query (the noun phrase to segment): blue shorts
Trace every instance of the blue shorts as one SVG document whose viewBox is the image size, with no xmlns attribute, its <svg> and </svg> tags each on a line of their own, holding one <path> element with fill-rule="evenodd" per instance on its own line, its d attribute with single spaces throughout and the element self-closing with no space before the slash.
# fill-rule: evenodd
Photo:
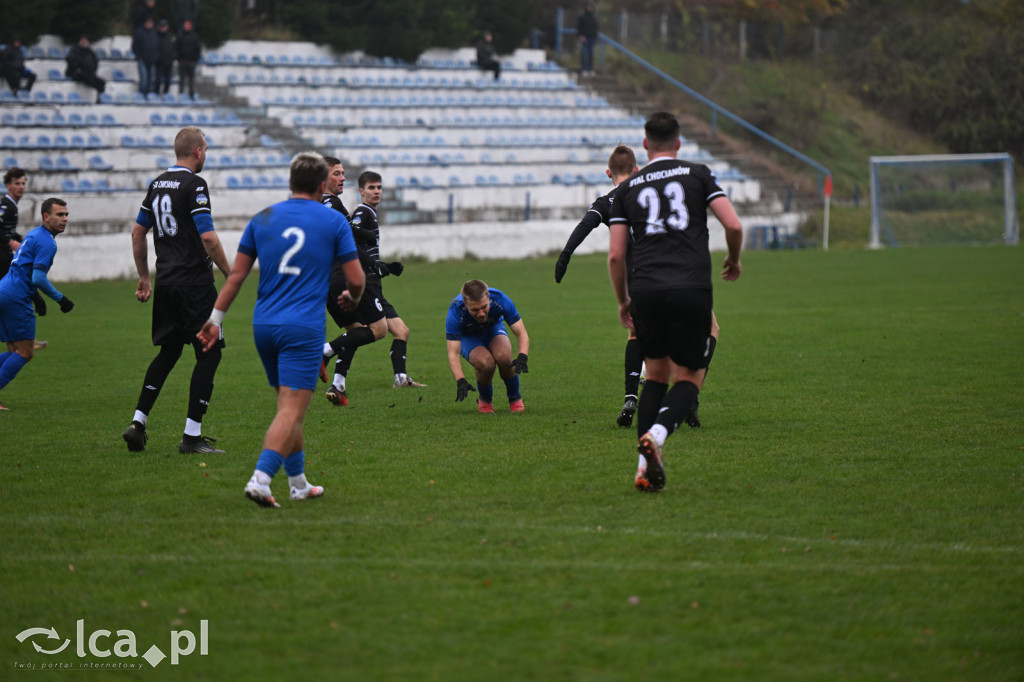
<svg viewBox="0 0 1024 682">
<path fill-rule="evenodd" d="M 35 339 L 36 325 L 36 317 L 32 303 L 10 298 L 0 293 L 0 340 L 7 342 L 30 340 Z"/>
<path fill-rule="evenodd" d="M 482 346 L 489 350 L 489 345 L 493 339 L 499 336 L 507 336 L 507 332 L 503 323 L 499 322 L 486 331 L 481 334 L 475 335 L 463 335 L 461 338 L 461 356 L 468 360 L 471 353 L 475 348 Z"/>
<path fill-rule="evenodd" d="M 318 378 L 322 354 L 324 331 L 291 325 L 287 326 L 254 324 L 253 329 L 255 345 L 265 369 L 269 384 L 274 387 L 285 386 L 294 389 L 315 390 Z"/>
</svg>

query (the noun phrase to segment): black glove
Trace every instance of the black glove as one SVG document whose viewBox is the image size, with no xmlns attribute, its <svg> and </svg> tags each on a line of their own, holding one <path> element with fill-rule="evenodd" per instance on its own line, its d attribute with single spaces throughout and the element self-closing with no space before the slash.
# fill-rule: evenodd
<svg viewBox="0 0 1024 682">
<path fill-rule="evenodd" d="M 570 259 L 570 255 L 563 251 L 558 257 L 555 268 L 555 277 L 556 283 L 560 283 L 566 272 L 568 264 Z"/>
<path fill-rule="evenodd" d="M 38 316 L 45 316 L 47 312 L 47 307 L 44 299 L 37 293 L 33 294 L 32 300 L 33 300 L 35 311 Z"/>
<path fill-rule="evenodd" d="M 74 307 L 74 303 L 65 295 L 58 303 L 62 313 L 67 313 L 71 311 Z"/>
<path fill-rule="evenodd" d="M 384 277 L 392 274 L 387 264 L 378 260 L 375 265 L 379 276 Z"/>
<path fill-rule="evenodd" d="M 457 379 L 457 391 L 456 402 L 462 401 L 467 397 L 469 392 L 475 390 L 465 378 Z"/>
<path fill-rule="evenodd" d="M 515 369 L 516 374 L 523 374 L 528 373 L 528 369 L 527 365 L 528 357 L 526 353 L 519 353 L 517 357 L 513 362 L 512 365 Z"/>
<path fill-rule="evenodd" d="M 401 276 L 404 270 L 404 266 L 401 262 L 395 261 L 386 264 L 391 274 L 397 276 Z"/>
</svg>

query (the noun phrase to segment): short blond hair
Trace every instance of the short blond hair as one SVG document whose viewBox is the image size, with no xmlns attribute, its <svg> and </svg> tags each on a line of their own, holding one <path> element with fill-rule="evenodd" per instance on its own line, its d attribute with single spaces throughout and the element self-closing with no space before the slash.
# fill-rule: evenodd
<svg viewBox="0 0 1024 682">
<path fill-rule="evenodd" d="M 205 142 L 205 135 L 203 131 L 196 127 L 186 127 L 179 130 L 174 141 L 174 150 L 177 160 L 186 159 L 190 158 L 195 150 L 204 146 Z"/>
</svg>

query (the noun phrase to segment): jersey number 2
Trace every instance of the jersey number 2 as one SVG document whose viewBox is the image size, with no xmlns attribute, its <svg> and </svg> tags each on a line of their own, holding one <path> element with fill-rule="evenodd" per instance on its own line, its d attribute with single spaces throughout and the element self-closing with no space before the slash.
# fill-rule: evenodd
<svg viewBox="0 0 1024 682">
<path fill-rule="evenodd" d="M 301 268 L 290 264 L 291 259 L 302 249 L 305 241 L 305 233 L 301 228 L 293 226 L 288 228 L 281 234 L 286 239 L 294 239 L 292 246 L 286 250 L 281 259 L 278 268 L 278 273 L 282 275 L 301 275 Z"/>
<path fill-rule="evenodd" d="M 688 211 L 685 203 L 685 192 L 683 186 L 677 182 L 670 182 L 664 186 L 661 194 L 652 187 L 645 187 L 639 194 L 637 200 L 640 205 L 648 211 L 646 234 L 650 235 L 666 233 L 666 228 L 677 231 L 682 231 L 687 228 L 689 221 Z M 669 214 L 666 218 L 662 218 L 662 198 L 668 201 Z"/>
</svg>

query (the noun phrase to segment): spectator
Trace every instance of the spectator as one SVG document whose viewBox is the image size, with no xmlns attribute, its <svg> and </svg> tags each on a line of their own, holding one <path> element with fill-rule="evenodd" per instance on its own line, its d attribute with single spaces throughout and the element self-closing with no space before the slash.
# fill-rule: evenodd
<svg viewBox="0 0 1024 682">
<path fill-rule="evenodd" d="M 479 69 L 493 71 L 495 80 L 499 79 L 501 66 L 500 61 L 497 59 L 495 50 L 493 46 L 493 39 L 492 34 L 486 30 L 478 41 L 476 46 L 477 52 L 477 64 Z"/>
<path fill-rule="evenodd" d="M 187 83 L 188 94 L 191 98 L 195 99 L 195 74 L 197 65 L 201 57 L 201 42 L 193 28 L 193 21 L 185 20 L 182 25 L 182 31 L 176 42 L 177 57 L 179 64 L 179 94 L 185 92 Z"/>
<path fill-rule="evenodd" d="M 580 43 L 581 76 L 590 76 L 594 74 L 593 67 L 593 53 L 599 31 L 594 4 L 588 1 L 585 5 L 584 11 L 579 17 L 577 25 L 577 31 Z"/>
<path fill-rule="evenodd" d="M 190 22 L 194 23 L 198 18 L 199 0 L 171 0 L 171 14 L 177 36 L 180 37 L 185 31 L 184 26 L 186 22 Z"/>
<path fill-rule="evenodd" d="M 77 44 L 70 48 L 66 57 L 67 66 L 65 72 L 65 76 L 75 81 L 93 88 L 97 90 L 97 103 L 100 95 L 105 91 L 105 80 L 97 75 L 98 65 L 98 58 L 90 46 L 90 42 L 87 36 L 82 35 Z"/>
<path fill-rule="evenodd" d="M 139 76 L 139 93 L 145 94 L 156 91 L 156 65 L 158 57 L 158 46 L 157 35 L 154 29 L 154 22 L 151 18 L 145 20 L 142 26 L 135 30 L 131 47 L 137 60 Z"/>
<path fill-rule="evenodd" d="M 147 19 L 155 21 L 155 0 L 143 0 L 142 4 L 137 9 L 135 17 L 135 21 L 133 25 L 133 29 L 136 29 L 144 25 Z"/>
<path fill-rule="evenodd" d="M 4 78 L 8 83 L 12 91 L 16 93 L 20 89 L 30 91 L 36 79 L 36 74 L 25 67 L 25 56 L 19 36 L 13 36 L 11 43 L 5 46 L 0 54 L 0 69 Z M 26 81 L 22 88 L 22 80 Z"/>
<path fill-rule="evenodd" d="M 163 94 L 169 92 L 176 52 L 174 41 L 167 20 L 161 19 L 158 24 L 157 37 L 157 50 L 156 81 L 153 91 Z"/>
</svg>

